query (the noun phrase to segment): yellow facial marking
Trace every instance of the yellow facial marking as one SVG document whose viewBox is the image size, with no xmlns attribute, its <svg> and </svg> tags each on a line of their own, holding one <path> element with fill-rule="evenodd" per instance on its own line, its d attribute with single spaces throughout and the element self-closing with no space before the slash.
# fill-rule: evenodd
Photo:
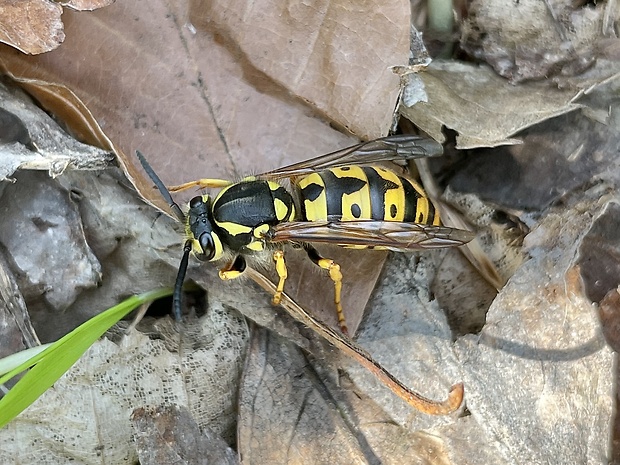
<svg viewBox="0 0 620 465">
<path fill-rule="evenodd" d="M 264 250 L 264 245 L 262 241 L 260 241 L 256 240 L 258 241 L 253 241 L 245 246 L 245 248 L 246 248 L 253 251 L 260 251 Z"/>
<path fill-rule="evenodd" d="M 260 225 L 255 228 L 253 233 L 254 237 L 261 239 L 263 238 L 265 234 L 269 231 L 270 227 L 268 224 L 263 224 L 261 225 Z"/>
<path fill-rule="evenodd" d="M 223 253 L 223 247 L 219 237 L 217 234 L 213 233 L 211 236 L 214 243 L 215 251 L 214 257 L 210 261 L 215 261 L 220 259 L 222 257 Z"/>
<path fill-rule="evenodd" d="M 248 233 L 252 233 L 252 228 L 247 226 L 231 222 L 216 222 L 217 226 L 227 231 L 230 235 L 235 236 L 241 234 Z"/>
</svg>

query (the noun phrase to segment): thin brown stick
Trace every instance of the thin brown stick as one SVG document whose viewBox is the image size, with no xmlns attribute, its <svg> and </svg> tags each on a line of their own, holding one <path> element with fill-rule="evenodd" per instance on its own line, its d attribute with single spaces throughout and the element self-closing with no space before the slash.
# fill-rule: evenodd
<svg viewBox="0 0 620 465">
<path fill-rule="evenodd" d="M 328 326 L 307 312 L 285 294 L 282 294 L 281 306 L 294 318 L 316 332 L 348 356 L 354 359 L 376 376 L 379 380 L 397 395 L 409 404 L 421 412 L 434 415 L 445 415 L 453 412 L 461 406 L 464 394 L 464 385 L 460 383 L 451 386 L 447 399 L 443 401 L 435 401 L 427 398 L 409 389 L 387 371 L 364 350 L 347 337 Z M 276 289 L 274 284 L 260 273 L 248 267 L 245 272 L 251 279 L 268 292 L 273 295 Z"/>
</svg>

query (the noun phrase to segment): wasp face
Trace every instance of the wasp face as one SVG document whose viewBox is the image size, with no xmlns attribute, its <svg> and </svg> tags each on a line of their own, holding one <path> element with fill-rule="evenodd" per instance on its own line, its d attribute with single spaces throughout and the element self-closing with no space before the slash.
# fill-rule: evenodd
<svg viewBox="0 0 620 465">
<path fill-rule="evenodd" d="M 211 201 L 208 195 L 194 197 L 189 204 L 189 209 L 186 219 L 186 227 L 188 235 L 193 239 L 193 251 L 197 259 L 204 261 L 210 261 L 219 259 L 222 255 L 223 249 L 221 241 L 213 226 L 213 221 L 211 207 Z"/>
</svg>

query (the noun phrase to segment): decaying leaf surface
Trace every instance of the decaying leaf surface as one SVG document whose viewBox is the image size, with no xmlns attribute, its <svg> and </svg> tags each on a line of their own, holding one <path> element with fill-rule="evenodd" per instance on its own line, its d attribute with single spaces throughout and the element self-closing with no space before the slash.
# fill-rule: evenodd
<svg viewBox="0 0 620 465">
<path fill-rule="evenodd" d="M 58 47 L 65 39 L 61 17 L 63 13 L 63 5 L 67 6 L 76 10 L 91 10 L 111 4 L 115 0 L 80 0 L 64 2 L 57 2 L 46 0 L 3 0 L 0 4 L 0 41 L 13 47 L 24 53 L 35 55 L 50 51 Z"/>
<path fill-rule="evenodd" d="M 311 356 L 288 342 L 263 330 L 254 332 L 240 394 L 238 439 L 240 453 L 245 463 L 291 463 L 304 464 L 327 463 L 383 463 L 390 464 L 409 463 L 413 460 L 421 464 L 450 463 L 445 457 L 444 444 L 433 435 L 411 431 L 398 425 L 369 397 L 346 377 L 338 376 L 339 356 L 315 335 L 309 335 L 313 347 Z"/>
<path fill-rule="evenodd" d="M 177 405 L 191 408 L 194 421 L 231 441 L 234 434 L 235 386 L 238 381 L 238 367 L 243 354 L 244 340 L 247 335 L 247 327 L 240 315 L 221 310 L 184 334 L 182 356 L 178 351 L 178 333 L 171 332 L 177 339 L 151 340 L 146 336 L 134 331 L 118 345 L 106 339 L 96 343 L 60 381 L 16 420 L 0 431 L 3 445 L 0 455 L 1 462 L 10 463 L 17 457 L 30 463 L 52 464 L 63 463 L 69 457 L 77 463 L 87 464 L 106 463 L 134 463 L 137 459 L 136 445 L 132 441 L 132 430 L 129 418 L 135 406 L 152 405 Z M 32 429 L 32 423 L 40 426 Z"/>
<path fill-rule="evenodd" d="M 608 430 L 613 407 L 613 356 L 601 333 L 595 308 L 578 285 L 579 280 L 571 277 L 582 232 L 592 226 L 592 219 L 586 215 L 577 215 L 575 210 L 570 209 L 560 215 L 548 215 L 526 239 L 531 259 L 518 271 L 491 306 L 485 328 L 478 337 L 467 336 L 456 343 L 463 365 L 465 381 L 468 386 L 468 408 L 490 436 L 501 435 L 503 439 L 498 445 L 510 463 L 552 463 L 560 456 L 571 463 L 606 463 L 609 438 L 603 432 Z"/>
<path fill-rule="evenodd" d="M 156 465 L 181 461 L 186 463 L 201 464 L 235 465 L 239 463 L 236 454 L 225 442 L 206 427 L 201 428 L 193 419 L 189 410 L 174 405 L 151 408 L 139 408 L 134 411 L 131 418 L 137 437 L 139 460 L 141 465 Z"/>
<path fill-rule="evenodd" d="M 609 25 L 618 19 L 617 2 L 603 2 L 599 3 L 527 0 L 509 3 L 499 0 L 477 0 L 470 5 L 468 17 L 463 26 L 461 41 L 462 46 L 475 56 L 491 64 L 497 73 L 516 82 L 531 79 L 547 79 L 556 75 L 568 76 L 580 74 L 595 64 L 602 51 L 598 44 L 603 38 L 617 38 Z"/>
<path fill-rule="evenodd" d="M 19 181 L 5 189 L 3 195 L 4 201 L 0 207 L 0 214 L 3 219 L 0 226 L 0 234 L 3 238 L 3 245 L 11 250 L 13 264 L 20 273 L 22 289 L 30 296 L 35 293 L 45 294 L 47 301 L 53 312 L 59 313 L 71 305 L 84 289 L 95 287 L 101 278 L 101 265 L 85 241 L 78 212 L 69 198 L 69 194 L 43 173 L 22 173 Z M 6 201 L 10 197 L 25 199 L 19 203 Z M 20 236 L 10 233 L 16 229 L 20 231 Z M 30 188 L 34 183 L 39 187 L 34 191 Z M 28 241 L 19 238 L 23 235 L 29 237 Z M 50 274 L 51 268 L 57 272 Z M 79 245 L 73 248 L 74 243 Z"/>
</svg>

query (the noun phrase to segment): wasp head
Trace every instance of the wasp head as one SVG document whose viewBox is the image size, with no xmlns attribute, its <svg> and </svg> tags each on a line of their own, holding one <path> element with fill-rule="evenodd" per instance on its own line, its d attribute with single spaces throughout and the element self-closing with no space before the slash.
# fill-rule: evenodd
<svg viewBox="0 0 620 465">
<path fill-rule="evenodd" d="M 213 226 L 213 220 L 211 208 L 211 198 L 207 195 L 193 197 L 189 203 L 189 210 L 186 216 L 186 228 L 188 236 L 192 239 L 192 249 L 195 255 L 199 260 L 206 261 L 216 260 L 222 257 L 223 250 L 222 243 L 218 235 Z"/>
</svg>

